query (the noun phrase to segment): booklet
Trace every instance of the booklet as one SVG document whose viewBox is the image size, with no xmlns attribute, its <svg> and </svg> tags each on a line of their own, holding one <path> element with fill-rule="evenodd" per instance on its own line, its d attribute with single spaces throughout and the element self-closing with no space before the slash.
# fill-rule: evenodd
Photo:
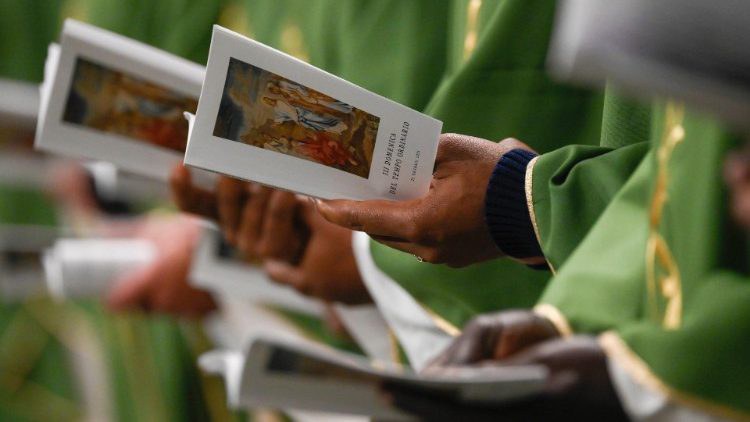
<svg viewBox="0 0 750 422">
<path fill-rule="evenodd" d="M 748 38 L 750 25 L 750 4 L 744 0 L 726 0 L 721 7 L 699 0 L 615 0 L 603 2 L 599 0 L 566 0 L 560 2 L 555 29 L 548 60 L 551 71 L 561 79 L 602 86 L 606 83 L 611 83 L 629 92 L 648 99 L 655 95 L 683 100 L 744 128 L 750 128 L 750 51 L 742 40 Z"/>
<path fill-rule="evenodd" d="M 289 338 L 259 337 L 253 340 L 245 353 L 234 351 L 227 352 L 215 351 L 201 356 L 199 363 L 204 370 L 225 376 L 230 406 L 237 408 L 252 408 L 256 407 L 306 410 L 369 416 L 384 420 L 411 420 L 410 416 L 388 405 L 379 395 L 379 386 L 385 381 L 470 403 L 502 403 L 525 398 L 542 391 L 547 377 L 547 369 L 542 366 L 534 366 L 458 368 L 447 373 L 438 375 L 419 375 L 404 367 L 390 363 L 374 361 L 316 343 L 293 340 Z"/>
<path fill-rule="evenodd" d="M 57 240 L 53 246 L 45 251 L 42 260 L 48 288 L 52 296 L 60 299 L 100 297 L 105 294 L 117 279 L 131 271 L 135 271 L 146 266 L 156 258 L 157 252 L 155 245 L 151 242 L 143 239 L 113 238 L 102 238 L 80 239 L 70 238 Z"/>
<path fill-rule="evenodd" d="M 220 232 L 211 224 L 207 223 L 198 246 L 195 250 L 190 275 L 190 282 L 196 287 L 210 291 L 220 296 L 226 296 L 245 299 L 249 302 L 280 306 L 292 310 L 315 316 L 322 316 L 324 307 L 321 302 L 303 296 L 290 287 L 278 284 L 270 280 L 260 267 L 251 264 L 241 259 L 236 251 L 224 241 Z"/>
<path fill-rule="evenodd" d="M 192 120 L 185 161 L 188 165 L 316 197 L 327 198 L 372 199 L 378 198 L 399 200 L 419 197 L 427 192 L 432 176 L 438 140 L 442 126 L 441 122 L 362 88 L 281 52 L 219 26 L 214 26 L 210 53 L 197 113 Z"/>
<path fill-rule="evenodd" d="M 172 167 L 182 161 L 187 140 L 188 126 L 183 117 L 185 111 L 195 112 L 203 80 L 204 67 L 144 44 L 81 22 L 68 19 L 64 23 L 59 46 L 52 45 L 49 50 L 41 92 L 39 119 L 35 143 L 37 148 L 58 154 L 108 161 L 125 170 L 167 182 Z"/>
</svg>

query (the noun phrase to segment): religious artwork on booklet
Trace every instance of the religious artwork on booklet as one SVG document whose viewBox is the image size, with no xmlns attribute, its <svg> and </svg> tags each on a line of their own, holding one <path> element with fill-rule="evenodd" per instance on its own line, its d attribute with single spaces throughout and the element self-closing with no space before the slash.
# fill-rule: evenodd
<svg viewBox="0 0 750 422">
<path fill-rule="evenodd" d="M 234 58 L 230 58 L 229 66 L 213 135 L 222 138 L 311 161 L 365 178 L 369 175 L 380 121 L 378 117 L 315 90 Z"/>
<path fill-rule="evenodd" d="M 68 123 L 84 126 L 105 132 L 123 136 L 179 152 L 185 152 L 188 133 L 188 125 L 183 116 L 184 111 L 195 112 L 198 100 L 137 77 L 110 68 L 79 57 L 76 62 L 73 74 L 73 79 L 64 109 L 63 120 Z"/>
</svg>

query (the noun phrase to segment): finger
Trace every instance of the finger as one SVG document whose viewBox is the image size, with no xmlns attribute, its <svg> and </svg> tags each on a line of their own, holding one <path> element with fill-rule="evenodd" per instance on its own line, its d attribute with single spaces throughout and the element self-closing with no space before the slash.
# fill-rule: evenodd
<svg viewBox="0 0 750 422">
<path fill-rule="evenodd" d="M 239 228 L 239 232 L 237 238 L 237 247 L 244 255 L 246 259 L 257 259 L 257 248 L 267 203 L 272 191 L 271 189 L 257 184 L 250 185 L 251 192 L 249 200 L 245 203 Z"/>
<path fill-rule="evenodd" d="M 431 370 L 442 367 L 451 366 L 464 366 L 478 362 L 488 357 L 487 349 L 492 340 L 491 336 L 487 332 L 488 330 L 480 323 L 475 320 L 466 325 L 462 332 L 448 347 L 448 348 L 431 361 L 428 367 Z"/>
<path fill-rule="evenodd" d="M 149 302 L 148 297 L 150 293 L 151 287 L 159 275 L 159 265 L 150 265 L 126 275 L 116 282 L 106 298 L 106 306 L 112 310 L 118 311 L 141 308 L 145 310 Z"/>
<path fill-rule="evenodd" d="M 212 219 L 216 219 L 216 198 L 214 193 L 193 185 L 190 171 L 182 165 L 177 165 L 172 171 L 170 175 L 170 188 L 173 199 L 178 208 L 182 211 L 195 214 Z"/>
<path fill-rule="evenodd" d="M 317 200 L 316 205 L 318 210 L 324 218 L 333 223 L 352 230 L 363 231 L 371 235 L 392 237 L 401 240 L 416 241 L 419 236 L 415 219 L 418 214 L 417 210 L 421 202 L 420 200 L 402 201 L 375 200 L 369 201 L 335 200 Z"/>
<path fill-rule="evenodd" d="M 280 259 L 293 260 L 298 254 L 299 246 L 301 242 L 295 229 L 296 212 L 298 208 L 298 200 L 294 194 L 277 190 L 272 192 L 269 198 L 259 238 L 259 253 L 263 259 Z"/>
<path fill-rule="evenodd" d="M 237 232 L 240 222 L 241 211 L 245 201 L 246 191 L 246 182 L 223 176 L 218 179 L 216 192 L 218 213 L 218 221 L 227 242 L 233 245 L 236 245 Z"/>
<path fill-rule="evenodd" d="M 296 267 L 285 262 L 276 260 L 269 260 L 264 263 L 264 269 L 267 274 L 273 281 L 293 287 L 301 293 L 309 296 L 311 292 L 309 288 L 309 284 L 306 282 L 304 273 Z"/>
</svg>

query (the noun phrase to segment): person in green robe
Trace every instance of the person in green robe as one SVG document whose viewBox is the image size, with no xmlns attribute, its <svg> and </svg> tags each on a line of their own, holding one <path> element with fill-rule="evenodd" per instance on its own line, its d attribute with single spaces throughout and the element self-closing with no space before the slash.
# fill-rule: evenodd
<svg viewBox="0 0 750 422">
<path fill-rule="evenodd" d="M 551 150 L 570 143 L 596 143 L 599 138 L 602 111 L 601 96 L 584 90 L 563 87 L 550 81 L 543 68 L 554 10 L 554 1 L 488 3 L 468 1 L 452 3 L 451 27 L 447 48 L 450 57 L 442 81 L 425 110 L 444 121 L 446 129 L 491 138 L 500 138 L 510 134 L 520 137 L 540 151 Z M 373 242 L 363 254 L 373 256 L 376 269 L 385 273 L 390 280 L 412 297 L 413 312 L 421 314 L 428 330 L 439 329 L 450 335 L 458 332 L 456 328 L 477 313 L 516 306 L 529 306 L 534 303 L 549 277 L 549 273 L 534 270 L 507 260 L 495 260 L 458 270 L 419 262 L 415 257 Z M 324 267 L 336 265 L 323 249 L 308 261 L 313 263 L 309 269 L 280 262 L 271 262 L 266 265 L 272 278 L 322 295 L 329 299 L 348 300 L 347 295 L 336 298 L 343 284 L 348 285 L 375 272 L 359 269 L 359 274 L 338 272 L 333 278 Z M 610 146 L 605 142 L 603 147 L 582 148 L 590 157 L 611 152 L 617 144 Z M 479 182 L 473 204 L 481 208 L 485 182 Z M 482 212 L 471 211 L 472 223 L 483 230 Z M 485 251 L 466 251 L 470 254 L 497 253 L 495 245 L 485 243 Z M 348 256 L 347 248 L 331 247 L 331 256 Z M 498 159 L 495 151 L 486 163 L 490 170 Z M 616 182 L 601 189 L 609 194 L 616 190 Z M 535 31 L 512 31 L 519 26 L 535 28 Z M 321 247 L 336 242 L 322 240 L 313 243 Z M 357 72 L 340 75 L 356 81 Z M 629 163 L 621 169 L 625 175 L 634 167 Z M 495 119 L 478 119 L 483 114 L 497 115 Z M 396 335 L 402 340 L 412 336 L 396 331 Z M 466 288 L 464 280 L 471 280 L 472 288 Z M 376 302 L 387 307 L 387 298 Z M 462 210 L 453 215 L 463 220 Z M 607 203 L 604 194 L 598 204 Z M 329 288 L 320 285 L 330 280 Z M 415 356 L 413 362 L 426 360 Z M 367 285 L 384 284 L 373 281 Z M 341 34 L 345 41 L 349 34 Z M 401 204 L 412 209 L 411 204 Z M 434 351 L 440 347 L 428 347 Z"/>
<path fill-rule="evenodd" d="M 552 371 L 546 393 L 522 403 L 503 406 L 469 407 L 420 393 L 392 387 L 387 388 L 398 406 L 437 421 L 459 415 L 491 420 L 501 417 L 549 417 L 561 411 L 578 419 L 621 418 L 626 415 L 635 420 L 746 420 L 750 415 L 750 389 L 747 385 L 748 366 L 748 275 L 746 234 L 742 229 L 742 163 L 738 167 L 736 151 L 742 144 L 743 134 L 673 101 L 657 101 L 651 107 L 649 152 L 599 216 L 581 243 L 573 250 L 537 305 L 538 313 L 517 311 L 481 316 L 467 326 L 462 334 L 428 369 L 439 373 L 446 366 L 543 363 Z M 683 27 L 700 11 L 698 21 L 707 21 L 700 1 L 687 6 L 678 20 L 669 9 L 668 20 L 671 24 L 658 28 L 660 37 L 676 36 L 668 30 Z M 546 192 L 550 174 L 532 174 L 530 192 Z M 547 201 L 531 201 L 528 207 L 549 213 Z M 734 193 L 732 203 L 722 176 L 724 172 Z M 587 196 L 575 187 L 569 195 L 581 199 Z M 692 53 L 700 56 L 700 48 L 691 44 Z M 595 176 L 606 177 L 607 170 L 600 169 Z M 692 87 L 681 85 L 685 93 Z"/>
<path fill-rule="evenodd" d="M 313 63 L 369 88 L 418 108 L 422 106 L 431 114 L 445 121 L 445 129 L 496 139 L 511 135 L 519 137 L 542 153 L 571 143 L 593 144 L 598 142 L 601 129 L 602 97 L 598 94 L 553 83 L 545 73 L 544 65 L 555 7 L 554 1 L 486 3 L 474 0 L 441 3 L 449 6 L 451 16 L 446 20 L 419 20 L 420 25 L 433 25 L 417 33 L 433 37 L 414 38 L 414 43 L 401 41 L 396 52 L 350 47 L 376 43 L 373 39 L 376 30 L 365 31 L 339 23 L 326 26 L 325 42 L 319 43 L 306 55 Z M 283 245 L 301 245 L 299 240 L 280 241 L 293 223 L 271 229 L 282 255 L 262 251 L 259 229 L 240 230 L 240 211 L 246 190 L 237 182 L 228 195 L 215 202 L 233 204 L 228 211 L 217 213 L 229 238 L 236 232 L 246 245 L 261 244 L 260 256 L 266 259 L 266 268 L 271 278 L 327 300 L 360 302 L 368 298 L 363 281 L 370 287 L 384 284 L 383 280 L 366 280 L 370 274 L 386 274 L 387 280 L 410 306 L 402 318 L 389 311 L 395 308 L 387 293 L 374 298 L 393 326 L 398 320 L 413 321 L 415 313 L 424 321 L 422 332 L 437 330 L 443 333 L 440 345 L 425 346 L 421 340 L 414 347 L 434 353 L 458 332 L 457 328 L 477 313 L 511 307 L 532 306 L 550 275 L 544 271 L 536 271 L 509 260 L 492 260 L 459 270 L 420 262 L 414 256 L 365 239 L 360 255 L 375 261 L 372 269 L 357 268 L 347 231 L 328 227 L 310 210 L 301 212 L 311 233 L 306 258 L 291 246 L 284 250 Z M 397 65 L 418 70 L 403 73 L 412 77 L 406 86 L 436 79 L 423 76 L 439 70 L 439 84 L 431 86 L 431 100 L 411 101 L 395 82 L 390 89 L 376 82 L 382 80 L 384 62 L 390 69 L 391 55 L 401 57 Z M 307 35 L 311 27 L 303 17 L 292 14 L 286 29 L 266 25 L 267 38 L 255 33 L 261 41 L 283 43 L 294 33 Z M 306 209 L 308 205 L 295 203 L 292 198 L 269 200 L 272 196 L 284 196 L 259 188 L 255 196 L 260 202 L 255 211 L 244 214 L 251 227 L 257 227 L 262 218 L 265 202 Z M 383 22 L 377 16 L 392 16 L 394 9 L 363 2 L 356 9 L 364 22 Z M 571 152 L 589 158 L 614 152 L 621 145 L 606 139 L 601 147 L 581 147 Z M 621 179 L 602 181 L 602 196 L 591 207 L 592 218 L 617 188 Z M 504 147 L 485 141 L 482 146 L 492 149 L 478 178 L 487 177 Z M 466 219 L 459 208 L 452 216 L 474 225 L 475 232 L 486 232 L 481 211 L 470 210 L 471 219 Z M 205 193 L 187 194 L 181 202 L 183 209 L 200 209 L 207 199 Z M 492 258 L 499 255 L 498 249 L 485 234 L 483 251 L 465 250 L 470 255 Z M 643 152 L 642 148 L 631 154 L 621 167 L 622 173 L 627 176 Z M 474 183 L 473 207 L 482 208 L 485 182 Z M 324 8 L 309 19 L 330 19 L 343 11 L 335 7 Z M 412 3 L 398 7 L 421 12 L 434 9 L 434 5 Z M 446 64 L 440 68 L 424 60 L 438 54 L 446 56 Z M 176 175 L 177 191 L 190 192 L 185 187 L 186 172 Z M 412 363 L 423 364 L 431 356 L 411 355 Z M 415 337 L 397 328 L 394 333 L 402 341 Z M 345 63 L 337 61 L 336 46 L 347 53 Z M 584 219 L 579 230 L 579 239 L 590 225 L 590 219 Z M 294 215 L 274 207 L 273 215 Z M 465 157 L 465 164 L 473 167 L 475 157 Z M 398 28 L 418 26 L 408 20 Z M 494 114 L 494 119 L 481 119 L 476 116 Z M 472 288 L 466 288 L 465 280 L 472 280 Z M 429 50 L 430 54 L 412 54 L 422 50 Z M 409 18 L 415 13 L 398 13 Z M 456 238 L 445 237 L 454 245 Z M 459 141 L 452 145 L 470 144 Z M 609 159 L 617 164 L 623 160 Z"/>
</svg>

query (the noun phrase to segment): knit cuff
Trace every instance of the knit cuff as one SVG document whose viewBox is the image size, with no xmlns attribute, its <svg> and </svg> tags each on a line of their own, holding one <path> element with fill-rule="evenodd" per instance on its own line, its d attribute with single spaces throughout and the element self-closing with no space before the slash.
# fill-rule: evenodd
<svg viewBox="0 0 750 422">
<path fill-rule="evenodd" d="M 498 162 L 490 178 L 486 193 L 485 206 L 485 217 L 491 235 L 498 247 L 508 256 L 520 259 L 534 257 L 542 257 L 543 253 L 537 240 L 533 227 L 527 204 L 525 186 L 525 180 L 527 165 L 538 154 L 524 149 L 514 149 L 503 155 Z"/>
</svg>

